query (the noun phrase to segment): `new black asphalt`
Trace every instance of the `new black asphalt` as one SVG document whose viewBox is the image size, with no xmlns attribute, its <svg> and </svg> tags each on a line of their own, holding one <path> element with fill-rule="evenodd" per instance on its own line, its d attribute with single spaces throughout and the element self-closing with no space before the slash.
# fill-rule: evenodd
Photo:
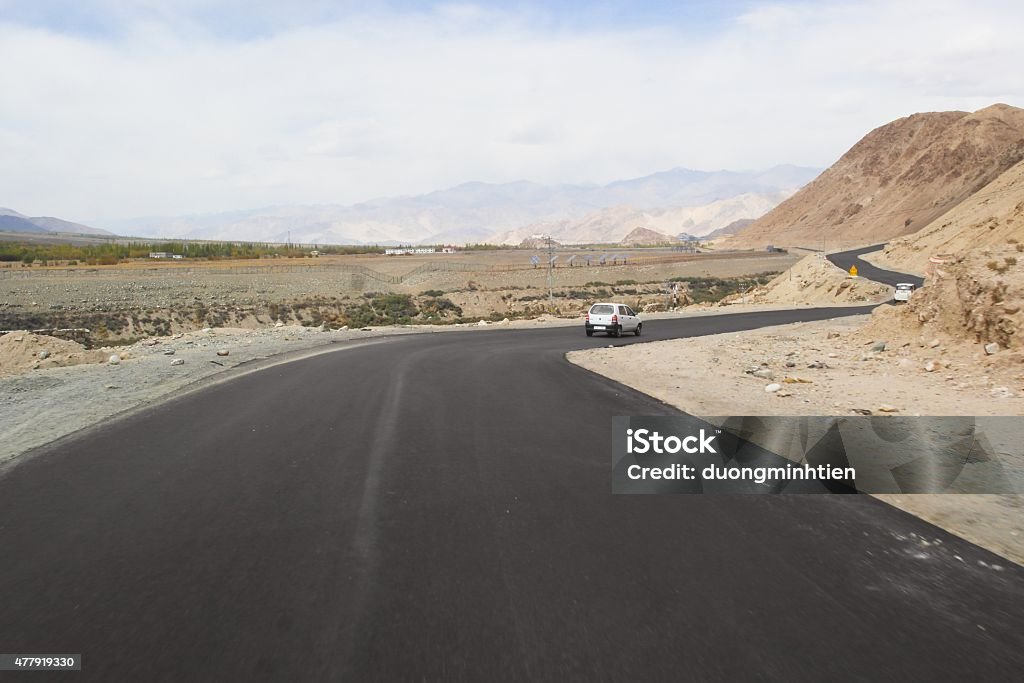
<svg viewBox="0 0 1024 683">
<path fill-rule="evenodd" d="M 894 287 L 899 283 L 910 283 L 920 288 L 924 281 L 922 277 L 882 269 L 860 258 L 866 254 L 881 250 L 885 245 L 879 244 L 827 255 L 828 260 L 842 269 L 849 272 L 851 266 L 856 265 L 859 277 L 882 283 Z"/>
<path fill-rule="evenodd" d="M 567 350 L 737 330 L 863 312 L 856 309 L 807 309 L 650 321 L 641 338 L 586 338 L 580 327 L 414 335 L 327 353 L 245 375 L 68 438 L 23 457 L 0 478 L 0 653 L 82 653 L 81 673 L 0 675 L 0 679 L 119 681 L 551 680 L 1018 680 L 1024 665 L 1024 570 L 868 496 L 612 496 L 610 438 L 612 416 L 676 414 L 671 407 L 567 363 Z M 715 392 L 714 383 L 691 390 Z"/>
</svg>

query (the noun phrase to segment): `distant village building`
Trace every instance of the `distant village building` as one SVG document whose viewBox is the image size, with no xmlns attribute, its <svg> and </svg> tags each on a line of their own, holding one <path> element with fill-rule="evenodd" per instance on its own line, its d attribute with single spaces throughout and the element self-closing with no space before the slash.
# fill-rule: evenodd
<svg viewBox="0 0 1024 683">
<path fill-rule="evenodd" d="M 149 252 L 149 258 L 154 259 L 183 259 L 183 254 L 173 254 L 166 252 Z"/>
<path fill-rule="evenodd" d="M 404 247 L 400 248 L 387 248 L 383 251 L 385 255 L 403 255 L 426 254 L 431 254 L 436 252 L 436 248 L 421 248 Z"/>
</svg>

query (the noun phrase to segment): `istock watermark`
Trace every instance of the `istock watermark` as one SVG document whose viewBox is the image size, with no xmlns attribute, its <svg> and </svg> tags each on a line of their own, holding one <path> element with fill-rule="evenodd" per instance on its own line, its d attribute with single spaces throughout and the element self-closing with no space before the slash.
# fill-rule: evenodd
<svg viewBox="0 0 1024 683">
<path fill-rule="evenodd" d="M 642 416 L 613 418 L 612 437 L 612 491 L 618 493 L 1024 493 L 1024 417 L 865 417 L 742 417 Z"/>
<path fill-rule="evenodd" d="M 682 452 L 689 454 L 704 453 L 718 453 L 713 446 L 714 434 L 707 434 L 702 428 L 697 435 L 686 436 L 681 438 L 673 434 L 666 437 L 657 432 L 646 429 L 634 430 L 630 428 L 626 430 L 627 438 L 627 453 L 645 454 L 649 452 L 660 454 L 674 454 Z"/>
</svg>

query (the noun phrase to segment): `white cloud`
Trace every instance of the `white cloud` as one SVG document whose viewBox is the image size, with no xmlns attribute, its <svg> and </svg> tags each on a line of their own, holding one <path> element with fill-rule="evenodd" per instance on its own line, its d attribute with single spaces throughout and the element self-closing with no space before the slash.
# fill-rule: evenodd
<svg viewBox="0 0 1024 683">
<path fill-rule="evenodd" d="M 372 197 L 423 192 L 469 180 L 607 181 L 676 166 L 748 169 L 783 163 L 827 165 L 871 128 L 917 110 L 976 109 L 998 101 L 1024 106 L 1024 47 L 1015 35 L 1024 18 L 1020 3 L 906 2 L 762 4 L 712 29 L 677 26 L 569 29 L 544 27 L 532 17 L 457 3 L 422 13 L 361 14 L 322 25 L 299 25 L 260 37 L 219 39 L 195 23 L 162 16 L 126 17 L 116 38 L 66 36 L 11 23 L 0 25 L 0 145 L 0 205 L 75 219 L 202 212 L 283 203 L 351 203 Z"/>
</svg>

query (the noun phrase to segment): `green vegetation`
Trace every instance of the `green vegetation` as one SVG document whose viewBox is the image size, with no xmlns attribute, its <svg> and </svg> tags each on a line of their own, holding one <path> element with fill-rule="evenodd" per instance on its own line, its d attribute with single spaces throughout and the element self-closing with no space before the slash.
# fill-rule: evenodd
<svg viewBox="0 0 1024 683">
<path fill-rule="evenodd" d="M 198 241 L 132 242 L 120 243 L 112 241 L 107 243 L 88 245 L 56 244 L 36 244 L 21 242 L 0 242 L 0 262 L 22 262 L 30 265 L 34 263 L 66 262 L 71 265 L 81 262 L 87 265 L 112 265 L 128 259 L 148 258 L 150 252 L 162 252 L 170 254 L 180 254 L 189 259 L 219 260 L 224 259 L 254 259 L 271 257 L 288 258 L 311 258 L 310 251 L 315 250 L 322 254 L 343 255 L 379 253 L 383 248 L 373 245 L 368 246 L 340 245 L 327 246 L 291 245 L 277 245 L 255 242 L 214 242 Z"/>
<path fill-rule="evenodd" d="M 368 293 L 361 302 L 348 306 L 341 312 L 340 319 L 351 326 L 360 327 L 375 325 L 451 322 L 457 322 L 462 317 L 462 309 L 446 298 L 431 296 L 422 301 L 416 301 L 412 296 L 405 294 L 392 294 Z"/>
<path fill-rule="evenodd" d="M 754 287 L 766 284 L 778 274 L 778 272 L 765 272 L 754 275 L 732 278 L 700 277 L 680 277 L 672 278 L 670 282 L 686 283 L 689 296 L 694 303 L 707 303 L 716 302 L 730 295 L 748 290 Z"/>
</svg>

